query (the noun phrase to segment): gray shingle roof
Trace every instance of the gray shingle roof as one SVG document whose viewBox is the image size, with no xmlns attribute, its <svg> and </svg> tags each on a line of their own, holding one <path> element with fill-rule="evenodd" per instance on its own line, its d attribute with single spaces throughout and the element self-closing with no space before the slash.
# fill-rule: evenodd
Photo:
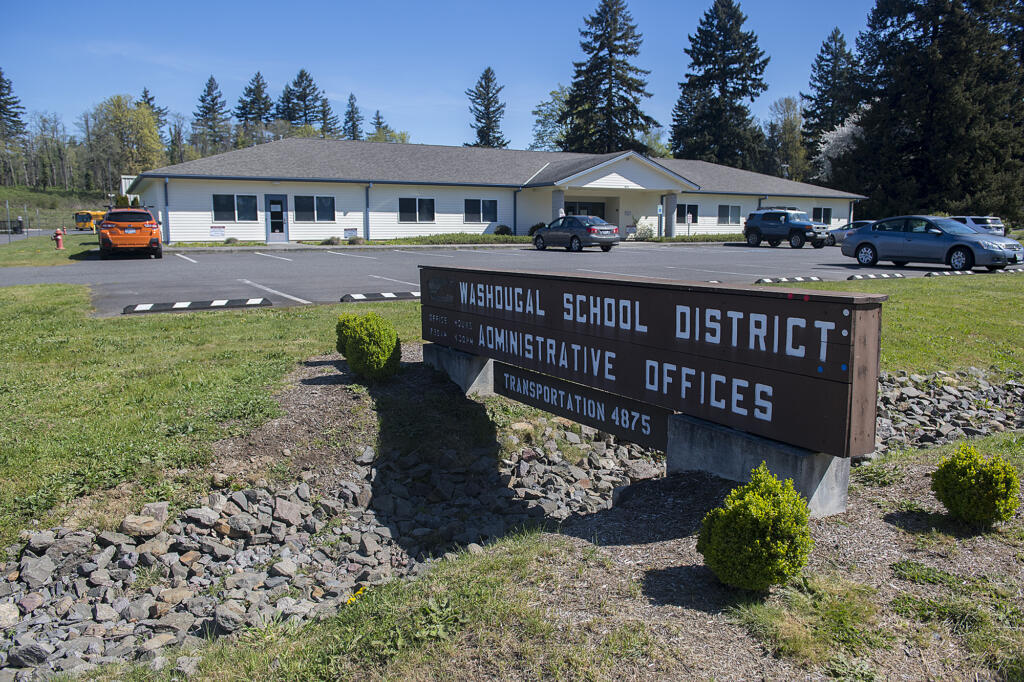
<svg viewBox="0 0 1024 682">
<path fill-rule="evenodd" d="M 600 155 L 572 153 L 314 139 L 310 138 L 290 138 L 140 173 L 137 181 L 147 177 L 300 180 L 309 180 L 425 184 L 450 184 L 517 187 L 550 184 L 621 155 L 617 153 Z M 656 163 L 700 186 L 701 190 L 750 194 L 786 194 L 818 197 L 859 198 L 852 194 L 702 162 L 655 158 Z"/>
</svg>

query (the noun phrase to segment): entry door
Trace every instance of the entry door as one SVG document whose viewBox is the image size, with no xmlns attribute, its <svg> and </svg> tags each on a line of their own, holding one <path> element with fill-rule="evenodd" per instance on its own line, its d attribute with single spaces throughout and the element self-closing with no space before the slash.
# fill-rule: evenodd
<svg viewBox="0 0 1024 682">
<path fill-rule="evenodd" d="M 265 199 L 266 227 L 266 239 L 267 243 L 282 242 L 288 242 L 288 217 L 287 195 L 276 195 L 266 194 Z"/>
</svg>

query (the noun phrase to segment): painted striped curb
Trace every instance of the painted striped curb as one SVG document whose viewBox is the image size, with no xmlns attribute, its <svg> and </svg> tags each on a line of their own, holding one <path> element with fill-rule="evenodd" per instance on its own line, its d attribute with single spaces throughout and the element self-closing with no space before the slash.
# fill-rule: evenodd
<svg viewBox="0 0 1024 682">
<path fill-rule="evenodd" d="M 756 280 L 755 284 L 780 283 L 799 282 L 818 282 L 822 281 L 820 277 L 814 276 L 804 276 L 800 277 L 765 278 L 763 278 Z"/>
<path fill-rule="evenodd" d="M 418 290 L 413 292 L 398 292 L 364 293 L 345 294 L 341 297 L 340 302 L 375 302 L 389 300 L 415 300 L 420 299 L 421 294 Z"/>
<path fill-rule="evenodd" d="M 847 278 L 847 280 L 885 279 L 894 279 L 905 278 L 905 275 L 897 273 L 891 274 L 884 273 L 882 274 L 862 274 L 852 275 Z"/>
<path fill-rule="evenodd" d="M 1001 270 L 994 271 L 997 273 L 1010 274 L 1019 274 L 1024 273 L 1024 269 L 1005 269 Z"/>
<path fill-rule="evenodd" d="M 974 275 L 973 271 L 933 271 L 925 274 L 925 277 L 947 276 Z"/>
<path fill-rule="evenodd" d="M 185 301 L 162 303 L 148 303 L 125 306 L 121 314 L 170 312 L 225 309 L 230 308 L 247 308 L 273 306 L 272 300 L 265 298 L 225 299 L 198 301 Z"/>
</svg>

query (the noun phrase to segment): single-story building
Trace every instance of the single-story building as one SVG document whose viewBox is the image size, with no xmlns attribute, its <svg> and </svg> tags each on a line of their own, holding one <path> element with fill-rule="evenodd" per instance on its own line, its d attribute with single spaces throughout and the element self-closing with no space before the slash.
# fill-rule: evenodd
<svg viewBox="0 0 1024 682">
<path fill-rule="evenodd" d="M 740 233 L 745 215 L 763 206 L 791 206 L 804 210 L 816 220 L 834 226 L 853 219 L 853 208 L 860 195 L 700 161 L 648 158 L 631 151 L 604 155 L 297 138 L 290 138 L 145 172 L 136 177 L 127 191 L 141 196 L 143 205 L 153 208 L 163 226 L 165 242 L 219 241 L 227 238 L 280 242 L 359 236 L 370 240 L 454 232 L 491 232 L 504 224 L 516 234 L 527 234 L 531 226 L 567 214 L 596 214 L 626 232 L 639 223 L 668 235 L 694 233 Z"/>
</svg>

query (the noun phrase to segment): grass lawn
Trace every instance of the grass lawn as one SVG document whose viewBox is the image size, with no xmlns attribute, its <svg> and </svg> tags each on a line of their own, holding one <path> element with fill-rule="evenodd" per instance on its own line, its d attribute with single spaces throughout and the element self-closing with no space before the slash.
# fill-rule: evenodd
<svg viewBox="0 0 1024 682">
<path fill-rule="evenodd" d="M 97 191 L 80 191 L 56 189 L 39 190 L 21 186 L 0 186 L 0 219 L 6 220 L 5 201 L 9 202 L 11 219 L 16 220 L 19 214 L 28 220 L 30 227 L 52 230 L 62 226 L 74 228 L 73 213 L 77 210 L 104 210 L 109 200 L 105 193 Z"/>
<path fill-rule="evenodd" d="M 984 368 L 996 367 L 1000 370 L 1024 370 L 1024 282 L 1019 275 L 998 274 L 972 277 L 920 278 L 901 280 L 868 280 L 801 284 L 801 288 L 889 294 L 889 300 L 882 304 L 881 369 L 891 371 L 903 370 L 924 373 L 939 370 L 955 370 L 973 366 Z"/>
<path fill-rule="evenodd" d="M 82 259 L 87 252 L 98 248 L 97 235 L 90 233 L 76 233 L 72 230 L 64 238 L 65 251 L 55 250 L 55 244 L 49 236 L 34 236 L 6 243 L 6 235 L 0 235 L 0 267 L 68 265 Z"/>
<path fill-rule="evenodd" d="M 302 359 L 333 350 L 337 312 L 376 310 L 394 322 L 403 340 L 420 339 L 419 304 L 415 302 L 304 307 L 99 319 L 90 318 L 88 290 L 81 286 L 49 285 L 0 288 L 0 413 L 0 543 L 2 547 L 34 517 L 45 526 L 57 520 L 53 514 L 64 502 L 94 490 L 113 487 L 124 481 L 157 481 L 162 470 L 203 463 L 211 442 L 230 433 L 246 430 L 274 415 L 277 408 L 269 390 Z M 155 499 L 168 491 L 152 486 L 147 491 Z"/>
</svg>

